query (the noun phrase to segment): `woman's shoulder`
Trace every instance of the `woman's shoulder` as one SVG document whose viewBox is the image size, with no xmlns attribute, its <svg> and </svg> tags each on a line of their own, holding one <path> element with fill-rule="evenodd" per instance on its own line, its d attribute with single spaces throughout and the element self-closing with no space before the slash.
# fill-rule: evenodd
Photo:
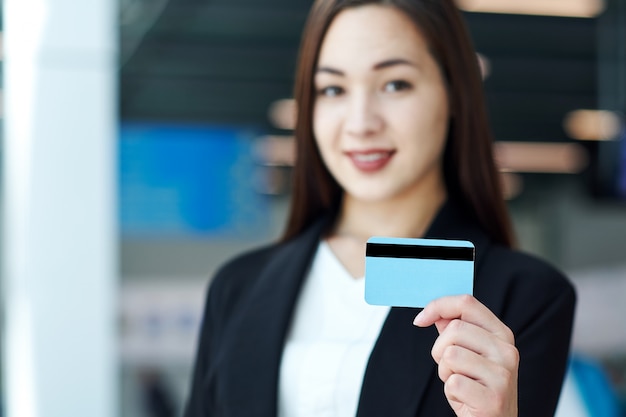
<svg viewBox="0 0 626 417">
<path fill-rule="evenodd" d="M 500 245 L 492 245 L 489 250 L 485 260 L 486 268 L 500 270 L 502 275 L 514 280 L 521 279 L 530 285 L 534 284 L 541 284 L 542 286 L 573 287 L 563 272 L 553 265 L 537 256 L 517 249 L 513 249 Z"/>
<path fill-rule="evenodd" d="M 501 314 L 512 314 L 531 315 L 535 312 L 558 305 L 568 310 L 573 310 L 576 300 L 576 295 L 574 287 L 564 273 L 548 262 L 532 254 L 498 245 L 492 245 L 487 252 L 483 261 L 479 268 L 475 283 L 475 292 Z"/>
<path fill-rule="evenodd" d="M 267 263 L 280 245 L 279 243 L 272 243 L 243 252 L 224 262 L 217 270 L 210 283 L 210 287 L 211 291 L 221 293 L 234 291 L 246 286 Z"/>
<path fill-rule="evenodd" d="M 214 275 L 209 279 L 205 295 L 205 316 L 204 321 L 215 320 L 222 325 L 225 318 L 230 316 L 253 286 L 258 273 L 272 256 L 278 244 L 271 244 L 246 251 L 228 260 L 219 267 Z"/>
<path fill-rule="evenodd" d="M 209 300 L 222 306 L 231 305 L 239 301 L 241 297 L 253 288 L 256 281 L 266 272 L 279 273 L 287 265 L 296 265 L 305 266 L 311 255 L 318 246 L 322 222 L 317 222 L 293 238 L 272 243 L 245 252 L 227 261 L 218 269 L 209 285 Z"/>
</svg>

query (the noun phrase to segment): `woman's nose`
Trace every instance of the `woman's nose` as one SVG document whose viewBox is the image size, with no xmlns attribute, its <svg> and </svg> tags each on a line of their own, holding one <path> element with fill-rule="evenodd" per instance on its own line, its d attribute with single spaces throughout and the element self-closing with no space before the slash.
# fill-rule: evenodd
<svg viewBox="0 0 626 417">
<path fill-rule="evenodd" d="M 377 101 L 373 94 L 369 94 L 365 92 L 353 93 L 349 101 L 348 106 L 345 123 L 346 133 L 353 136 L 364 137 L 370 136 L 379 132 L 384 124 L 379 110 Z"/>
</svg>

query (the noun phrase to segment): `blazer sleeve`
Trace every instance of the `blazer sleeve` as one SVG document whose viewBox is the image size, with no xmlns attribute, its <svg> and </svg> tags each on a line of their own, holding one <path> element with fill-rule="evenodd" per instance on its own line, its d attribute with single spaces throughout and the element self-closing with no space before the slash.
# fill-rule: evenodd
<svg viewBox="0 0 626 417">
<path fill-rule="evenodd" d="M 229 316 L 229 308 L 233 308 L 243 288 L 242 277 L 248 276 L 245 267 L 246 263 L 236 259 L 221 267 L 208 286 L 198 340 L 196 356 L 193 368 L 191 383 L 189 394 L 183 415 L 185 417 L 201 417 L 210 415 L 210 411 L 214 405 L 215 396 L 210 390 L 209 380 L 215 354 L 223 329 L 227 324 L 223 318 Z"/>
<path fill-rule="evenodd" d="M 207 372 L 209 368 L 210 346 L 212 338 L 214 317 L 210 314 L 214 304 L 215 292 L 213 286 L 210 286 L 206 296 L 204 309 L 198 341 L 189 394 L 183 415 L 185 417 L 197 417 L 206 415 L 206 407 L 204 402 L 207 394 L 203 392 L 203 382 L 205 381 Z"/>
<path fill-rule="evenodd" d="M 572 287 L 567 285 L 562 292 L 540 307 L 540 311 L 516 337 L 516 344 L 520 353 L 519 378 L 519 417 L 543 417 L 554 416 L 560 394 L 568 359 L 576 296 Z"/>
<path fill-rule="evenodd" d="M 183 417 L 202 417 L 214 414 L 216 396 L 211 390 L 210 378 L 215 365 L 213 360 L 219 347 L 222 336 L 229 323 L 229 318 L 242 300 L 254 279 L 256 271 L 260 269 L 271 256 L 273 247 L 269 246 L 245 253 L 229 261 L 219 269 L 208 287 L 198 340 L 197 350 L 192 375 L 188 398 L 183 413 Z"/>
<path fill-rule="evenodd" d="M 503 311 L 502 318 L 514 333 L 516 346 L 520 354 L 518 388 L 519 396 L 519 417 L 553 417 L 556 409 L 568 361 L 576 298 L 573 286 L 561 273 L 547 264 L 533 257 L 518 253 L 511 257 L 502 257 L 518 267 L 500 296 Z"/>
</svg>

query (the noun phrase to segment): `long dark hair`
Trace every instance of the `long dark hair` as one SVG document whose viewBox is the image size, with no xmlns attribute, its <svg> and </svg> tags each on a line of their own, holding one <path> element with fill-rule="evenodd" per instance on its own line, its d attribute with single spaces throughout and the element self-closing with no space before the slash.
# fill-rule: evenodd
<svg viewBox="0 0 626 417">
<path fill-rule="evenodd" d="M 313 81 L 320 48 L 327 30 L 334 18 L 344 9 L 371 4 L 390 6 L 404 12 L 414 23 L 426 39 L 431 53 L 441 69 L 449 90 L 451 119 L 443 159 L 444 180 L 449 197 L 459 202 L 495 242 L 512 247 L 514 240 L 513 233 L 493 156 L 491 131 L 489 125 L 478 61 L 465 24 L 459 11 L 451 0 L 317 0 L 311 9 L 302 37 L 294 93 L 297 106 L 297 121 L 295 129 L 297 148 L 296 162 L 293 173 L 293 185 L 291 209 L 283 240 L 288 240 L 300 233 L 321 216 L 336 218 L 342 199 L 342 189 L 324 165 L 315 141 L 312 125 L 312 118 L 315 98 Z"/>
</svg>

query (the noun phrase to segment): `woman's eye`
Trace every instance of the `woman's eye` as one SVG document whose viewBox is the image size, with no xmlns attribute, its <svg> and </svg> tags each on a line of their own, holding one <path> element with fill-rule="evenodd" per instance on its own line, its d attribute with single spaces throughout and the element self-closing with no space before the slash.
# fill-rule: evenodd
<svg viewBox="0 0 626 417">
<path fill-rule="evenodd" d="M 409 89 L 411 88 L 411 84 L 405 81 L 399 80 L 394 80 L 396 81 L 387 82 L 389 83 L 385 84 L 384 89 L 387 92 L 396 92 Z"/>
<path fill-rule="evenodd" d="M 330 86 L 328 87 L 322 88 L 318 90 L 318 95 L 329 97 L 336 97 L 342 94 L 343 94 L 344 90 L 340 87 L 336 86 Z"/>
</svg>

